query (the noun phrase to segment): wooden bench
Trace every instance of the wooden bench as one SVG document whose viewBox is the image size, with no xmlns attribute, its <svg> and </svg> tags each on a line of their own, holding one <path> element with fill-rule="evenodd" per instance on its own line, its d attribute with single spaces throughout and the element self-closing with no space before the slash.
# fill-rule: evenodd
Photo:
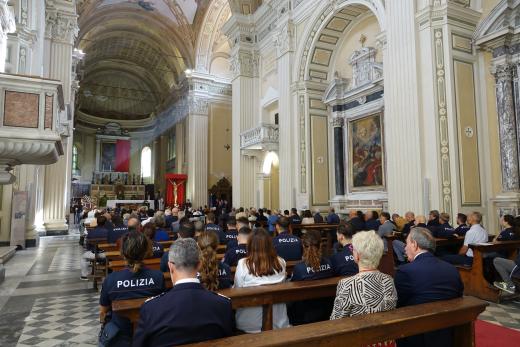
<svg viewBox="0 0 520 347">
<path fill-rule="evenodd" d="M 91 273 L 88 278 L 93 281 L 93 288 L 97 290 L 98 288 L 98 281 L 101 281 L 105 276 L 107 271 L 106 264 L 99 264 L 101 259 L 97 255 L 101 253 L 102 248 L 99 246 L 107 242 L 107 238 L 92 238 L 90 239 L 86 238 L 85 241 L 87 244 L 94 248 L 95 258 L 90 261 L 92 268 Z"/>
<path fill-rule="evenodd" d="M 484 311 L 487 304 L 481 300 L 471 297 L 429 303 L 401 308 L 395 310 L 362 316 L 352 317 L 303 325 L 274 331 L 267 331 L 257 334 L 248 334 L 187 345 L 189 347 L 222 347 L 235 346 L 262 347 L 281 346 L 285 347 L 334 346 L 364 346 L 387 340 L 391 340 L 452 327 L 454 331 L 454 340 L 453 346 L 462 347 L 475 347 L 475 333 L 474 322 L 480 313 Z"/>
<path fill-rule="evenodd" d="M 331 255 L 333 246 L 333 236 L 331 231 L 336 231 L 339 225 L 340 224 L 315 223 L 317 224 L 289 224 L 289 233 L 295 235 L 299 233 L 301 234 L 301 229 L 310 230 L 317 230 L 321 232 L 325 242 L 323 243 L 324 255 L 328 256 Z"/>
<path fill-rule="evenodd" d="M 473 251 L 473 263 L 471 267 L 463 266 L 457 266 L 459 273 L 464 284 L 464 293 L 467 295 L 471 295 L 486 300 L 498 303 L 501 298 L 501 291 L 490 284 L 484 277 L 484 259 L 486 253 L 505 251 L 509 253 L 509 257 L 512 261 L 516 258 L 517 252 L 520 247 L 520 241 L 498 241 L 492 244 L 470 244 L 469 246 Z"/>
<path fill-rule="evenodd" d="M 128 263 L 124 260 L 116 260 L 109 262 L 109 263 L 108 267 L 114 271 L 120 271 L 126 268 Z M 155 270 L 160 270 L 160 266 L 161 258 L 152 258 L 148 259 L 144 259 L 143 262 L 146 267 Z"/>
<path fill-rule="evenodd" d="M 220 290 L 219 293 L 230 298 L 232 302 L 233 309 L 262 306 L 263 312 L 262 330 L 272 330 L 273 326 L 273 317 L 272 310 L 274 304 L 287 302 L 330 297 L 334 297 L 336 293 L 337 284 L 342 277 L 333 277 L 328 279 L 313 281 L 287 282 L 280 284 L 241 288 L 235 288 Z M 120 315 L 129 319 L 135 326 L 139 318 L 139 311 L 141 306 L 147 298 L 141 298 L 137 299 L 133 299 L 114 301 L 112 304 L 112 311 Z"/>
</svg>

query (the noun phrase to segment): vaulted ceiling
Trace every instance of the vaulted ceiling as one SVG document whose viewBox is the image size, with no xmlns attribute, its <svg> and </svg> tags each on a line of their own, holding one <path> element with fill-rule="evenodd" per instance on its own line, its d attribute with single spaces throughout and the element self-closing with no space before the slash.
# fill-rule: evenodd
<svg viewBox="0 0 520 347">
<path fill-rule="evenodd" d="M 194 67 L 196 40 L 205 12 L 212 0 L 77 0 L 80 31 L 77 47 L 86 53 L 81 68 L 80 90 L 78 97 L 78 109 L 83 113 L 112 120 L 134 120 L 147 118 L 154 112 L 160 111 L 178 84 L 184 71 Z M 228 0 L 233 11 L 246 14 L 253 13 L 262 2 L 261 0 Z"/>
</svg>

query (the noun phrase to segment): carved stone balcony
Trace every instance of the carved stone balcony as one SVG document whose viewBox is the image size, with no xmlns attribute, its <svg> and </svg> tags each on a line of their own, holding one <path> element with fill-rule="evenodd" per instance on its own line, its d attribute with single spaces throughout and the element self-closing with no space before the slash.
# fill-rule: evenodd
<svg viewBox="0 0 520 347">
<path fill-rule="evenodd" d="M 35 164 L 42 165 L 55 163 L 63 152 L 60 133 L 59 111 L 64 109 L 61 83 L 58 81 L 26 76 L 4 74 L 0 74 L 0 184 L 11 184 L 15 178 L 10 172 L 14 166 L 24 164 Z"/>
<path fill-rule="evenodd" d="M 279 134 L 278 125 L 268 124 L 263 124 L 259 126 L 246 131 L 241 134 L 241 150 L 244 151 L 257 150 L 270 151 L 274 151 L 278 150 Z"/>
</svg>

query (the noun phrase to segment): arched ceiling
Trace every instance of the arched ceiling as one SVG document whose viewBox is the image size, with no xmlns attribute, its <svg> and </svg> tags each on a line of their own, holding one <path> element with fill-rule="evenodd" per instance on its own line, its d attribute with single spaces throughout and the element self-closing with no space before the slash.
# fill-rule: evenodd
<svg viewBox="0 0 520 347">
<path fill-rule="evenodd" d="M 78 8 L 80 32 L 77 46 L 85 53 L 81 68 L 80 92 L 78 98 L 78 107 L 84 113 L 113 120 L 129 120 L 146 118 L 161 108 L 163 103 L 179 83 L 179 78 L 185 70 L 194 66 L 194 49 L 197 31 L 195 23 L 207 7 L 208 0 L 84 0 L 77 3 Z"/>
</svg>

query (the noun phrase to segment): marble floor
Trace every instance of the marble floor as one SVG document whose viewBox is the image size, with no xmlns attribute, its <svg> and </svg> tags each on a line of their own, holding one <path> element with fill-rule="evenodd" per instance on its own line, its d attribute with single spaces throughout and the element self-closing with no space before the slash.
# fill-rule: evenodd
<svg viewBox="0 0 520 347">
<path fill-rule="evenodd" d="M 21 346 L 96 346 L 99 329 L 98 316 L 98 304 L 99 294 L 93 290 L 90 282 L 80 281 L 79 260 L 82 250 L 78 243 L 77 235 L 60 237 L 42 238 L 39 247 L 17 252 L 13 258 L 6 264 L 6 281 L 0 285 L 0 347 Z M 520 330 L 520 301 L 510 301 L 500 305 L 491 304 L 479 318 L 509 328 Z"/>
</svg>

